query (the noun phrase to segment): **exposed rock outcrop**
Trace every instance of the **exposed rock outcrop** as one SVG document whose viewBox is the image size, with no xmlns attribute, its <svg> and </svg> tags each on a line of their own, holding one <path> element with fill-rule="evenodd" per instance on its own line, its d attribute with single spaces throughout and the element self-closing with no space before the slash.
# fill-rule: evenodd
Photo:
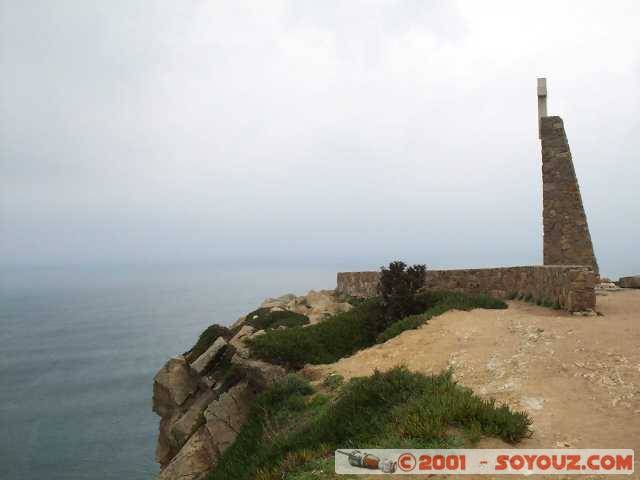
<svg viewBox="0 0 640 480">
<path fill-rule="evenodd" d="M 309 319 L 309 324 L 314 324 L 332 315 L 350 310 L 353 306 L 347 302 L 342 301 L 333 290 L 324 290 L 316 291 L 312 290 L 305 296 L 301 296 L 297 297 L 292 294 L 288 294 L 275 298 L 269 298 L 262 303 L 261 307 L 266 308 L 287 310 L 307 316 Z"/>
<path fill-rule="evenodd" d="M 208 430 L 204 424 L 189 439 L 188 441 L 167 466 L 159 473 L 158 480 L 200 480 L 204 479 L 217 462 L 217 453 L 213 448 L 213 444 Z"/>
<path fill-rule="evenodd" d="M 249 354 L 248 348 L 245 345 L 244 340 L 252 336 L 256 332 L 255 328 L 249 325 L 243 325 L 238 332 L 229 342 L 236 350 L 237 355 L 243 358 L 248 358 Z"/>
<path fill-rule="evenodd" d="M 283 367 L 250 358 L 249 351 L 244 342 L 247 338 L 267 333 L 248 324 L 251 319 L 242 316 L 230 329 L 231 334 L 219 336 L 196 358 L 180 356 L 170 359 L 155 376 L 153 390 L 153 409 L 161 418 L 156 454 L 156 459 L 162 468 L 158 480 L 202 480 L 214 468 L 223 452 L 232 444 L 249 415 L 252 402 L 259 393 L 285 375 L 286 371 Z M 315 323 L 331 315 L 351 309 L 351 305 L 342 301 L 331 291 L 311 291 L 308 295 L 298 297 L 292 294 L 266 300 L 260 307 L 280 311 L 288 311 L 308 316 L 311 323 Z"/>
<path fill-rule="evenodd" d="M 212 402 L 204 413 L 206 421 L 206 427 L 210 435 L 212 445 L 215 450 L 217 455 L 219 456 L 235 441 L 240 429 L 247 419 L 249 414 L 251 403 L 255 397 L 255 393 L 250 387 L 248 382 L 243 382 L 236 385 L 221 395 L 217 401 Z"/>
<path fill-rule="evenodd" d="M 153 397 L 153 411 L 163 418 L 171 416 L 187 399 L 197 388 L 198 378 L 183 357 L 176 357 L 169 360 L 156 375 L 154 378 Z"/>
<path fill-rule="evenodd" d="M 215 364 L 217 359 L 221 356 L 223 349 L 228 345 L 224 338 L 218 337 L 210 347 L 191 364 L 192 367 L 198 375 L 201 375 L 212 368 Z"/>
</svg>

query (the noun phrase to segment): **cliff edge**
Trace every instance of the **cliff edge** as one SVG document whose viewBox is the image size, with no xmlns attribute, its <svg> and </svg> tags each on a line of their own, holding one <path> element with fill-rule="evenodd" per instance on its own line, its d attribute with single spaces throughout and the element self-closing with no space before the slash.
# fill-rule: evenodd
<svg viewBox="0 0 640 480">
<path fill-rule="evenodd" d="M 234 441 L 240 429 L 247 419 L 251 405 L 256 396 L 286 374 L 284 367 L 257 360 L 250 359 L 244 341 L 265 333 L 266 329 L 285 329 L 290 326 L 313 325 L 332 315 L 350 310 L 352 306 L 338 298 L 333 291 L 311 291 L 305 296 L 286 295 L 265 300 L 259 308 L 237 321 L 229 328 L 214 325 L 205 331 L 192 349 L 184 354 L 170 359 L 155 375 L 153 387 L 153 410 L 161 419 L 155 458 L 162 468 L 157 480 L 199 480 L 205 478 L 215 466 L 223 453 Z"/>
</svg>

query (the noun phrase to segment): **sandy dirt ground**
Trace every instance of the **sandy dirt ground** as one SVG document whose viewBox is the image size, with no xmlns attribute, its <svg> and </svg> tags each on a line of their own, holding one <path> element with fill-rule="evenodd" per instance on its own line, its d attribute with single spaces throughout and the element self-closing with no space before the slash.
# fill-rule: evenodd
<svg viewBox="0 0 640 480">
<path fill-rule="evenodd" d="M 582 317 L 517 301 L 510 301 L 507 310 L 474 310 L 470 312 L 452 311 L 435 318 L 418 330 L 408 331 L 385 343 L 362 351 L 335 364 L 307 367 L 316 379 L 335 371 L 347 378 L 371 374 L 376 369 L 383 371 L 402 363 L 413 370 L 429 374 L 452 367 L 456 379 L 482 396 L 491 397 L 516 409 L 529 411 L 534 421 L 532 437 L 520 443 L 517 448 L 632 448 L 635 452 L 635 474 L 624 478 L 640 478 L 640 294 L 640 290 L 624 289 L 597 296 L 597 310 L 602 316 Z M 508 446 L 497 440 L 487 439 L 478 444 L 478 448 L 499 448 Z"/>
</svg>

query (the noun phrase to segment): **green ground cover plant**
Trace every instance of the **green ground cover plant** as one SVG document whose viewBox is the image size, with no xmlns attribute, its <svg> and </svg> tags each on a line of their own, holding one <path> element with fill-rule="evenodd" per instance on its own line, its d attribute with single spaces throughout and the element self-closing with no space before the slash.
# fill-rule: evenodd
<svg viewBox="0 0 640 480">
<path fill-rule="evenodd" d="M 513 444 L 530 435 L 531 420 L 526 413 L 513 411 L 492 401 L 479 398 L 470 390 L 456 384 L 450 371 L 431 376 L 412 372 L 401 366 L 384 373 L 376 372 L 368 377 L 353 379 L 329 396 L 318 393 L 301 377 L 290 375 L 261 394 L 253 405 L 249 421 L 242 427 L 234 444 L 225 451 L 209 480 L 254 479 L 260 480 L 334 478 L 330 476 L 316 477 L 319 468 L 323 473 L 330 465 L 333 451 L 338 448 L 405 448 L 444 448 L 454 446 L 469 446 L 481 436 L 494 436 Z"/>
</svg>

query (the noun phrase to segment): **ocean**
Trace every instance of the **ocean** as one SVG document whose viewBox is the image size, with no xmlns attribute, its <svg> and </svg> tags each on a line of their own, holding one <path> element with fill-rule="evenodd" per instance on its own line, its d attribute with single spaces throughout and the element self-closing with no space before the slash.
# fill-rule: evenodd
<svg viewBox="0 0 640 480">
<path fill-rule="evenodd" d="M 0 277 L 0 478 L 7 480 L 124 480 L 151 480 L 158 471 L 154 456 L 159 419 L 151 410 L 152 380 L 156 372 L 170 357 L 185 351 L 193 344 L 201 331 L 212 323 L 229 324 L 258 306 L 264 298 L 288 293 L 305 294 L 309 289 L 335 288 L 335 270 L 313 268 L 287 269 L 275 268 L 227 270 L 201 266 L 148 267 L 131 267 L 4 270 Z"/>
</svg>

